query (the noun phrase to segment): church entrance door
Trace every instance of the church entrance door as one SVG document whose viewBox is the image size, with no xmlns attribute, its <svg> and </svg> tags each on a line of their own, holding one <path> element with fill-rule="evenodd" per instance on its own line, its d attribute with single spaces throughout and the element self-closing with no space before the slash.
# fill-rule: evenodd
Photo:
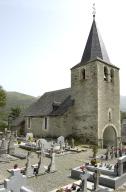
<svg viewBox="0 0 126 192">
<path fill-rule="evenodd" d="M 103 147 L 106 148 L 108 146 L 115 146 L 116 148 L 117 143 L 116 139 L 117 137 L 115 129 L 111 126 L 107 126 L 109 127 L 106 127 L 103 133 Z"/>
</svg>

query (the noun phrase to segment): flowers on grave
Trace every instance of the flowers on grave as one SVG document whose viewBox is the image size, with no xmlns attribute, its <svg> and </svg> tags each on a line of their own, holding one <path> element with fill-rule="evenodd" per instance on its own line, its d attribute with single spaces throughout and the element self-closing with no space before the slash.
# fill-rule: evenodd
<svg viewBox="0 0 126 192">
<path fill-rule="evenodd" d="M 34 141 L 33 140 L 33 139 L 30 135 L 28 138 L 29 143 L 30 142 Z"/>
<path fill-rule="evenodd" d="M 85 166 L 83 165 L 79 167 L 81 168 L 80 169 L 83 171 L 85 170 Z"/>
<path fill-rule="evenodd" d="M 94 166 L 98 164 L 96 163 L 98 163 L 96 159 L 92 159 L 91 161 L 91 165 L 93 165 Z"/>
<path fill-rule="evenodd" d="M 66 192 L 72 192 L 72 189 L 70 189 L 67 187 L 63 190 Z"/>
</svg>

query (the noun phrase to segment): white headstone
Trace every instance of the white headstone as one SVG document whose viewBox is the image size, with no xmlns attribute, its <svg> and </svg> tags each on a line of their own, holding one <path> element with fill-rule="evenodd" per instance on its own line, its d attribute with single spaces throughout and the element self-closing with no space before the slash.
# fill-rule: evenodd
<svg viewBox="0 0 126 192">
<path fill-rule="evenodd" d="M 64 145 L 65 143 L 64 142 L 64 138 L 65 137 L 61 136 L 57 138 L 57 143 L 60 144 Z"/>
<path fill-rule="evenodd" d="M 9 190 L 15 192 L 19 192 L 21 187 L 26 185 L 26 176 L 22 175 L 20 171 L 21 171 L 21 170 L 17 168 L 18 169 L 13 169 L 12 172 L 12 177 L 11 175 L 10 179 L 5 179 L 4 183 L 4 187 Z"/>
<path fill-rule="evenodd" d="M 37 142 L 37 147 L 39 147 L 42 151 L 42 149 L 45 150 L 49 149 L 51 147 L 51 143 L 49 143 L 44 139 L 38 139 Z"/>
</svg>

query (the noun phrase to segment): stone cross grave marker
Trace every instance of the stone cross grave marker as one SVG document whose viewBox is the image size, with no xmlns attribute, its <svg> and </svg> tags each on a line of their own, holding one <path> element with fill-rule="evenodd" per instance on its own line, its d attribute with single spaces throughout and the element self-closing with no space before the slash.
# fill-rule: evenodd
<svg viewBox="0 0 126 192">
<path fill-rule="evenodd" d="M 45 139 L 39 139 L 38 138 L 37 143 L 38 148 L 42 150 L 42 147 L 44 151 L 48 150 L 51 146 L 50 142 L 49 144 Z"/>
<path fill-rule="evenodd" d="M 8 144 L 6 140 L 4 139 L 6 138 L 3 138 L 1 143 L 0 150 L 0 155 L 5 154 L 7 154 L 7 146 Z"/>
<path fill-rule="evenodd" d="M 5 179 L 4 183 L 4 187 L 9 190 L 15 192 L 19 192 L 21 187 L 26 185 L 26 176 L 22 175 L 20 171 L 21 171 L 21 170 L 17 168 L 18 169 L 13 169 L 12 172 L 12 177 L 11 175 L 10 179 Z"/>
<path fill-rule="evenodd" d="M 55 162 L 55 154 L 52 150 L 51 159 L 51 161 L 48 167 L 48 172 L 51 172 L 52 173 L 56 171 Z"/>
<path fill-rule="evenodd" d="M 11 134 L 8 144 L 8 153 L 11 155 L 13 155 L 15 152 L 14 140 L 14 136 L 12 135 Z"/>
<path fill-rule="evenodd" d="M 60 142 L 63 146 L 65 143 L 64 142 L 64 138 L 65 137 L 61 136 L 57 138 L 57 143 L 60 144 Z"/>
<path fill-rule="evenodd" d="M 97 169 L 96 169 L 93 175 L 94 183 L 94 189 L 95 191 L 98 190 L 99 183 L 100 171 Z"/>
<path fill-rule="evenodd" d="M 81 192 L 87 192 L 87 180 L 90 176 L 90 174 L 86 172 L 84 172 L 84 173 L 80 175 L 81 183 Z"/>
<path fill-rule="evenodd" d="M 114 147 L 112 145 L 111 150 L 111 159 L 115 158 L 114 157 Z"/>
<path fill-rule="evenodd" d="M 11 135 L 11 131 L 9 130 L 8 129 L 5 133 L 6 140 L 9 140 Z"/>
<path fill-rule="evenodd" d="M 71 143 L 71 148 L 74 148 L 75 146 L 75 142 L 74 138 L 72 138 Z"/>
<path fill-rule="evenodd" d="M 42 160 L 43 157 L 41 156 L 39 157 L 38 168 L 38 175 L 43 174 L 45 174 L 46 169 L 45 168 L 43 163 Z"/>
<path fill-rule="evenodd" d="M 26 169 L 25 173 L 27 177 L 30 177 L 34 176 L 33 169 L 31 165 L 31 153 L 29 151 L 27 155 Z"/>
</svg>

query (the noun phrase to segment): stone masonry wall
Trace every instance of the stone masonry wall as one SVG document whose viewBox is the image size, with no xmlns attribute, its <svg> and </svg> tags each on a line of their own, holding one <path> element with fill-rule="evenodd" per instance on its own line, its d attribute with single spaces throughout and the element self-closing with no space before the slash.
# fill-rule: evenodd
<svg viewBox="0 0 126 192">
<path fill-rule="evenodd" d="M 49 131 L 49 119 L 47 116 L 47 127 L 45 130 L 45 118 L 43 117 L 30 117 L 30 125 L 31 125 L 29 129 L 28 126 L 28 117 L 26 120 L 27 124 L 26 122 L 26 126 L 27 132 L 32 132 L 34 136 L 40 137 L 47 136 Z"/>
<path fill-rule="evenodd" d="M 96 141 L 98 138 L 98 134 L 97 130 L 98 124 L 98 95 L 97 70 L 97 66 L 95 62 L 90 62 L 88 64 L 75 69 L 72 69 L 71 74 L 71 78 L 72 96 L 74 100 L 75 98 L 75 103 L 73 109 L 74 116 L 73 121 L 73 133 L 78 136 L 83 136 L 86 142 L 87 141 Z M 85 69 L 85 79 L 83 79 L 82 74 L 83 69 Z"/>
<path fill-rule="evenodd" d="M 45 118 L 43 117 L 31 117 L 30 116 L 31 126 L 28 130 L 28 119 L 26 119 L 26 126 L 27 132 L 32 132 L 34 136 L 41 137 L 56 137 L 61 136 L 61 135 L 65 137 L 72 134 L 72 109 L 70 108 L 64 115 L 60 116 L 54 116 L 46 117 L 47 119 L 47 127 L 45 130 Z"/>
<path fill-rule="evenodd" d="M 68 136 L 72 134 L 72 107 L 65 113 L 63 114 L 65 115 L 59 116 L 50 117 L 50 129 L 49 134 L 53 137 L 64 136 L 64 137 Z"/>
<path fill-rule="evenodd" d="M 119 75 L 119 70 L 116 68 L 105 64 L 101 62 L 99 62 L 97 63 L 98 69 L 98 115 L 98 134 L 99 138 L 102 138 L 103 136 L 103 129 L 108 125 L 112 126 L 112 125 L 116 128 L 117 132 L 117 137 L 119 137 L 121 136 L 120 117 L 120 100 Z M 104 67 L 107 66 L 108 72 L 108 81 L 105 81 L 104 78 Z M 110 70 L 113 69 L 114 71 L 114 78 L 112 82 L 111 83 Z M 111 119 L 109 119 L 109 110 L 111 113 Z"/>
</svg>

